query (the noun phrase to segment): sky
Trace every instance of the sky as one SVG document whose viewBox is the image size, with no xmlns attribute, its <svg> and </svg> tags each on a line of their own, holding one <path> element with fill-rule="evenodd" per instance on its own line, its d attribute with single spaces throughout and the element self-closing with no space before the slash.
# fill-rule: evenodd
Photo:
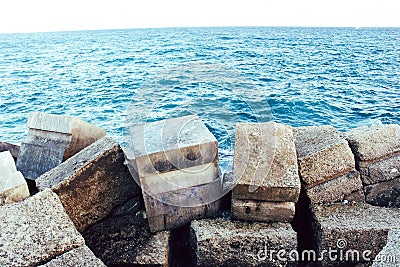
<svg viewBox="0 0 400 267">
<path fill-rule="evenodd" d="M 107 0 L 0 0 L 0 33 L 57 31 L 136 28 L 181 27 L 234 26 L 297 26 L 348 27 L 400 27 L 400 0 L 245 0 L 241 1 L 213 0 Z"/>
</svg>

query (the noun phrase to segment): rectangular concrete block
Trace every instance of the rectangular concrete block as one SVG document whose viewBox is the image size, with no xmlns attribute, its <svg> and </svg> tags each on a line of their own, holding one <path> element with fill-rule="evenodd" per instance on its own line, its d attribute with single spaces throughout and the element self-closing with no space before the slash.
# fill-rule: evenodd
<svg viewBox="0 0 400 267">
<path fill-rule="evenodd" d="M 294 134 L 298 160 L 300 176 L 306 188 L 309 188 L 345 174 L 350 171 L 355 170 L 355 163 L 354 156 L 346 140 L 342 137 L 341 133 L 331 126 L 311 126 L 309 127 L 300 127 L 294 129 Z"/>
<path fill-rule="evenodd" d="M 50 190 L 45 190 L 21 202 L 2 206 L 0 206 L 0 223 L 1 227 L 0 236 L 0 266 L 36 266 L 48 261 L 55 257 L 80 246 L 84 245 L 85 241 L 76 229 L 66 213 L 58 197 Z"/>
<path fill-rule="evenodd" d="M 201 165 L 179 170 L 162 173 L 140 178 L 140 182 L 141 188 L 146 192 L 153 195 L 158 195 L 163 193 L 175 191 L 181 189 L 193 187 L 199 185 L 208 184 L 213 182 L 218 179 L 220 174 L 218 165 L 215 161 L 214 163 Z"/>
<path fill-rule="evenodd" d="M 298 169 L 292 127 L 274 122 L 256 124 L 250 123 L 239 123 L 236 127 L 235 156 L 234 154 L 234 178 L 236 185 L 231 193 L 234 199 L 247 199 L 271 201 L 297 202 L 300 192 L 300 180 L 298 174 Z"/>
<path fill-rule="evenodd" d="M 312 203 L 326 203 L 339 202 L 343 200 L 348 196 L 355 192 L 362 191 L 363 186 L 362 185 L 359 172 L 357 171 L 351 171 L 351 172 L 318 185 L 311 188 L 306 189 L 306 193 Z"/>
<path fill-rule="evenodd" d="M 182 117 L 137 125 L 130 127 L 133 149 L 126 149 L 128 160 L 135 159 L 137 167 L 138 174 L 142 177 L 191 167 L 211 163 L 218 159 L 218 144 L 216 139 L 197 115 L 191 115 Z"/>
<path fill-rule="evenodd" d="M 371 185 L 365 186 L 364 188 L 366 200 L 370 204 L 383 207 L 395 207 L 400 208 L 400 177 L 395 179 L 378 183 Z"/>
<path fill-rule="evenodd" d="M 14 159 L 9 151 L 0 152 L 0 205 L 8 204 L 26 199 L 30 196 L 29 190 L 26 182 L 21 172 L 17 171 L 15 165 Z"/>
<path fill-rule="evenodd" d="M 376 125 L 367 127 L 365 126 L 354 129 L 346 133 L 346 137 L 354 153 L 355 153 L 358 164 L 362 167 L 369 163 L 377 161 L 384 158 L 392 156 L 400 152 L 400 125 L 394 124 L 385 124 L 381 125 Z"/>
<path fill-rule="evenodd" d="M 215 182 L 190 188 L 186 188 L 161 194 L 157 196 L 153 196 L 149 195 L 145 192 L 143 192 L 143 196 L 150 229 L 153 232 L 161 231 L 167 229 L 173 229 L 187 224 L 194 219 L 211 218 L 218 216 L 220 209 L 220 203 L 218 196 L 222 196 L 222 185 L 220 185 L 218 180 Z M 213 200 L 212 203 L 208 201 Z"/>
<path fill-rule="evenodd" d="M 103 262 L 109 266 L 160 266 L 164 267 L 168 266 L 170 258 L 169 254 L 170 248 L 169 244 L 171 236 L 170 231 L 163 231 L 153 234 L 150 231 L 144 211 L 133 209 L 121 214 L 120 212 L 114 213 L 103 220 L 96 223 L 83 232 L 87 244 L 95 254 L 98 257 L 103 260 Z"/>
<path fill-rule="evenodd" d="M 292 222 L 295 212 L 295 202 L 273 202 L 253 200 L 246 200 L 232 199 L 232 218 L 242 220 L 264 222 Z"/>
<path fill-rule="evenodd" d="M 140 189 L 124 163 L 125 159 L 121 147 L 112 139 L 108 137 L 104 137 L 90 146 L 80 152 L 57 167 L 41 176 L 36 180 L 36 184 L 39 190 L 50 188 L 59 196 L 68 214 L 79 231 L 82 231 L 91 225 L 107 216 L 115 206 L 122 204 L 132 197 L 140 194 Z"/>
<path fill-rule="evenodd" d="M 277 251 L 282 250 L 284 255 L 281 259 L 286 256 L 289 260 L 288 254 L 293 250 L 297 250 L 297 239 L 296 232 L 291 228 L 290 224 L 278 223 L 274 224 L 260 223 L 251 223 L 236 221 L 230 221 L 219 218 L 215 220 L 206 220 L 192 221 L 190 229 L 190 239 L 191 245 L 194 250 L 197 266 L 290 266 L 292 262 L 281 260 L 277 257 Z"/>
<path fill-rule="evenodd" d="M 26 179 L 34 180 L 41 175 L 57 166 L 62 162 L 74 155 L 107 134 L 103 129 L 73 117 L 34 112 L 29 114 L 27 126 L 29 127 L 28 135 L 21 145 L 20 153 L 17 162 L 17 167 L 23 174 Z"/>
<path fill-rule="evenodd" d="M 48 267 L 60 267 L 70 266 L 93 267 L 107 267 L 104 263 L 94 255 L 92 251 L 86 246 L 82 246 L 71 250 L 57 257 L 49 262 L 45 264 L 39 266 Z"/>
<path fill-rule="evenodd" d="M 364 185 L 369 185 L 381 182 L 392 180 L 400 176 L 400 154 L 399 154 L 392 157 L 384 159 L 380 161 L 369 164 L 364 167 L 360 167 L 360 171 L 362 180 Z"/>
<path fill-rule="evenodd" d="M 357 264 L 367 263 L 372 264 L 372 261 L 376 256 L 385 246 L 388 240 L 388 232 L 393 229 L 398 229 L 400 220 L 400 210 L 387 208 L 377 207 L 363 203 L 353 205 L 345 205 L 341 204 L 327 205 L 316 205 L 312 207 L 313 217 L 313 225 L 318 255 L 325 251 L 324 258 L 321 264 L 324 266 L 342 266 L 346 264 Z M 331 260 L 327 252 L 332 250 L 336 250 L 336 260 Z M 364 252 L 367 257 L 371 260 L 368 260 L 362 257 Z M 343 256 L 340 262 L 340 252 Z M 359 254 L 359 258 L 355 257 Z"/>
</svg>

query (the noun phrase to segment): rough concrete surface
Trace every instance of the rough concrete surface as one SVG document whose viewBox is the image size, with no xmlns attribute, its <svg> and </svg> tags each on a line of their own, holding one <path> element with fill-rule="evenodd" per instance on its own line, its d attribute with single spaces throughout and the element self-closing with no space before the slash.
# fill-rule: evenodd
<svg viewBox="0 0 400 267">
<path fill-rule="evenodd" d="M 396 178 L 400 178 L 400 154 L 389 158 L 376 162 L 369 164 L 364 167 L 360 167 L 360 171 L 362 180 L 365 185 L 369 185 L 381 182 L 392 180 Z"/>
<path fill-rule="evenodd" d="M 310 199 L 312 203 L 325 203 L 338 202 L 343 200 L 354 192 L 362 190 L 362 183 L 360 177 L 359 171 L 351 171 L 351 172 L 313 187 L 306 189 L 306 194 Z"/>
<path fill-rule="evenodd" d="M 0 236 L 0 266 L 30 266 L 38 265 L 47 261 L 72 249 L 84 245 L 84 239 L 75 228 L 65 211 L 58 197 L 50 190 L 46 190 L 29 198 L 22 202 L 6 205 L 0 207 L 0 223 L 1 227 Z"/>
<path fill-rule="evenodd" d="M 377 267 L 396 266 L 400 266 L 400 230 L 390 230 L 388 234 L 388 239 L 386 245 L 379 253 L 374 259 L 374 263 L 373 263 L 372 267 Z"/>
<path fill-rule="evenodd" d="M 395 207 L 400 208 L 400 177 L 395 179 L 366 186 L 364 188 L 366 200 L 369 203 L 373 205 L 385 207 Z"/>
<path fill-rule="evenodd" d="M 47 263 L 40 266 L 47 267 L 73 267 L 77 266 L 84 267 L 105 267 L 104 263 L 94 255 L 92 251 L 86 246 L 82 246 L 71 250 L 59 256 Z"/>
<path fill-rule="evenodd" d="M 308 127 L 294 128 L 294 134 L 299 166 L 300 176 L 307 189 L 309 188 L 345 174 L 350 171 L 355 170 L 355 163 L 354 156 L 346 140 L 342 137 L 341 133 L 331 126 L 312 126 Z"/>
<path fill-rule="evenodd" d="M 316 205 L 312 207 L 313 219 L 313 226 L 316 244 L 318 253 L 331 250 L 341 250 L 345 253 L 350 250 L 357 251 L 361 256 L 364 251 L 370 251 L 369 257 L 372 259 L 380 252 L 387 243 L 388 233 L 391 230 L 400 228 L 400 209 L 376 207 L 365 203 L 359 203 L 354 205 L 335 204 L 333 205 Z M 348 257 L 346 262 L 345 258 L 341 261 L 330 261 L 326 253 L 323 264 L 325 266 L 340 266 L 346 263 L 351 264 L 359 262 L 370 263 L 370 261 L 363 260 L 360 256 L 358 261 L 357 258 Z"/>
<path fill-rule="evenodd" d="M 132 199 L 122 206 L 115 210 L 112 215 L 93 225 L 83 232 L 87 244 L 92 250 L 96 256 L 103 260 L 106 265 L 140 266 L 168 266 L 169 258 L 169 247 L 170 231 L 164 231 L 154 234 L 151 233 L 141 205 L 138 199 Z"/>
<path fill-rule="evenodd" d="M 232 192 L 233 198 L 240 199 L 247 199 L 271 201 L 297 202 L 300 192 L 300 179 L 298 173 L 297 161 L 292 129 L 292 127 L 277 123 L 272 122 L 268 123 L 238 123 L 236 129 L 235 151 L 234 162 L 234 183 L 236 184 Z"/>
<path fill-rule="evenodd" d="M 366 162 L 367 163 L 373 162 L 378 160 L 395 154 L 400 153 L 400 125 L 394 124 L 385 124 L 381 125 L 367 126 L 357 128 L 350 131 L 346 133 L 346 137 L 352 149 L 356 156 L 357 161 L 362 165 Z"/>
<path fill-rule="evenodd" d="M 248 200 L 232 199 L 232 218 L 237 219 L 250 221 L 267 222 L 292 222 L 295 212 L 295 202 L 273 202 L 253 200 Z"/>
<path fill-rule="evenodd" d="M 282 249 L 287 253 L 292 250 L 297 250 L 297 245 L 296 234 L 289 224 L 279 223 L 272 224 L 262 223 L 251 223 L 236 221 L 231 221 L 220 218 L 215 220 L 204 220 L 194 221 L 191 223 L 190 234 L 191 244 L 194 250 L 197 266 L 288 266 L 292 262 L 284 261 L 279 261 L 277 255 L 270 251 L 274 250 L 276 252 Z"/>
<path fill-rule="evenodd" d="M 114 140 L 108 137 L 104 137 L 52 170 L 39 177 L 36 181 L 37 186 L 39 190 L 50 188 L 59 196 L 67 212 L 79 231 L 82 231 L 97 221 L 107 216 L 115 206 L 123 204 L 129 199 L 140 194 L 140 189 L 132 177 L 126 165 L 124 165 L 125 158 L 121 148 Z"/>
<path fill-rule="evenodd" d="M 16 161 L 19 155 L 20 151 L 20 146 L 4 142 L 0 142 L 0 152 L 9 151 L 11 151 L 10 152 L 14 159 Z"/>
</svg>

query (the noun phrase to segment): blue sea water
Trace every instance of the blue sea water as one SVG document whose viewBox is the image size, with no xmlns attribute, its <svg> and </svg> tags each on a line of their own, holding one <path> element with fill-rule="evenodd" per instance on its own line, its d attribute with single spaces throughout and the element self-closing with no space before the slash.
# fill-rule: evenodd
<svg viewBox="0 0 400 267">
<path fill-rule="evenodd" d="M 106 129 L 111 136 L 123 143 L 125 121 L 136 112 L 141 115 L 132 119 L 139 122 L 149 109 L 153 120 L 196 112 L 206 121 L 207 125 L 218 138 L 222 155 L 228 155 L 232 149 L 232 129 L 236 121 L 262 121 L 273 120 L 294 126 L 331 124 L 343 131 L 363 125 L 382 123 L 400 123 L 400 28 L 314 28 L 230 27 L 226 28 L 186 28 L 140 29 L 19 34 L 0 34 L 0 141 L 19 144 L 27 133 L 26 124 L 28 112 L 37 111 L 75 116 Z"/>
</svg>

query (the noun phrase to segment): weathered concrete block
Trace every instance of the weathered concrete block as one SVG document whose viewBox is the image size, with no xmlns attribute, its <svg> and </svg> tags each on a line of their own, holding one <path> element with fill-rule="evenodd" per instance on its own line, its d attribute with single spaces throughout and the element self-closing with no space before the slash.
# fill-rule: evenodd
<svg viewBox="0 0 400 267">
<path fill-rule="evenodd" d="M 190 229 L 191 234 L 190 238 L 191 244 L 194 250 L 197 262 L 197 266 L 286 266 L 290 265 L 289 258 L 289 252 L 297 250 L 297 238 L 296 233 L 289 224 L 278 223 L 274 224 L 260 223 L 249 223 L 237 221 L 228 221 L 220 218 L 215 220 L 208 220 L 192 221 Z M 277 253 L 281 250 L 280 258 L 288 260 L 279 260 Z"/>
<path fill-rule="evenodd" d="M 273 202 L 253 200 L 246 200 L 232 199 L 232 218 L 235 219 L 263 222 L 292 222 L 295 212 L 295 202 Z"/>
<path fill-rule="evenodd" d="M 143 196 L 150 229 L 152 232 L 161 231 L 167 229 L 174 229 L 189 223 L 192 220 L 204 218 L 212 218 L 219 215 L 220 207 L 220 199 L 210 202 L 208 201 L 216 196 L 222 196 L 222 186 L 217 179 L 215 182 L 190 188 L 186 188 L 161 194 L 157 196 L 151 196 L 144 192 L 143 191 Z"/>
<path fill-rule="evenodd" d="M 271 122 L 258 124 L 248 123 L 239 123 L 236 127 L 236 134 L 234 164 L 234 178 L 236 185 L 233 189 L 232 194 L 233 198 L 238 199 L 247 199 L 271 201 L 297 202 L 300 192 L 300 180 L 298 174 L 298 170 L 296 154 L 293 138 L 292 127 L 277 123 Z"/>
<path fill-rule="evenodd" d="M 395 207 L 400 208 L 400 177 L 395 179 L 366 186 L 364 188 L 366 199 L 367 202 L 373 205 L 384 207 Z"/>
<path fill-rule="evenodd" d="M 132 177 L 126 165 L 124 165 L 125 158 L 121 148 L 114 140 L 108 137 L 104 137 L 55 168 L 41 176 L 35 181 L 39 190 L 50 188 L 59 196 L 68 214 L 79 231 L 83 231 L 84 229 L 108 215 L 114 207 L 123 203 L 134 196 L 140 194 L 140 189 Z"/>
<path fill-rule="evenodd" d="M 141 177 L 140 182 L 141 187 L 143 191 L 150 195 L 157 195 L 178 190 L 197 186 L 212 183 L 218 179 L 219 179 L 220 173 L 219 168 L 217 162 L 213 162 L 215 163 L 201 165 L 183 169 L 153 175 L 144 177 Z"/>
<path fill-rule="evenodd" d="M 72 249 L 84 245 L 84 239 L 75 228 L 65 211 L 58 197 L 50 190 L 45 190 L 21 202 L 2 206 L 0 206 L 0 223 L 1 227 L 0 236 L 0 266 L 34 266 L 45 262 Z"/>
<path fill-rule="evenodd" d="M 101 221 L 96 223 L 83 232 L 87 245 L 91 248 L 95 255 L 104 261 L 107 265 L 114 266 L 168 266 L 169 260 L 169 249 L 170 231 L 164 231 L 154 234 L 151 233 L 146 219 L 144 211 L 140 211 L 141 206 L 137 199 L 132 201 L 137 205 L 128 204 L 134 209 L 125 209 L 114 212 L 112 216 L 108 217 Z"/>
<path fill-rule="evenodd" d="M 7 143 L 3 142 L 0 142 L 0 152 L 9 151 L 11 151 L 10 152 L 14 159 L 14 161 L 16 161 L 19 155 L 20 151 L 20 146 Z"/>
<path fill-rule="evenodd" d="M 216 139 L 197 115 L 191 115 L 182 117 L 132 126 L 130 130 L 131 134 L 133 150 L 126 149 L 127 159 L 136 161 L 136 170 L 141 177 L 202 165 L 217 161 L 218 157 L 218 144 Z"/>
<path fill-rule="evenodd" d="M 360 127 L 352 130 L 346 133 L 346 137 L 355 155 L 356 155 L 357 163 L 362 167 L 369 163 L 377 161 L 384 158 L 392 156 L 400 152 L 400 125 L 394 124 L 388 124 L 384 125 L 376 125 L 368 127 Z"/>
<path fill-rule="evenodd" d="M 386 245 L 379 253 L 375 258 L 372 267 L 379 267 L 396 266 L 400 266 L 400 230 L 390 230 L 388 234 L 388 239 L 386 243 Z"/>
<path fill-rule="evenodd" d="M 374 184 L 379 182 L 392 180 L 400 176 L 400 154 L 389 158 L 376 162 L 369 164 L 364 167 L 360 167 L 360 171 L 362 180 L 365 185 L 369 185 Z"/>
<path fill-rule="evenodd" d="M 28 136 L 21 145 L 21 150 L 17 162 L 17 167 L 27 179 L 34 180 L 41 175 L 55 167 L 78 152 L 106 135 L 106 132 L 102 129 L 74 117 L 55 115 L 35 112 L 29 114 L 27 126 L 29 127 Z"/>
<path fill-rule="evenodd" d="M 313 126 L 309 127 L 294 128 L 294 135 L 298 159 L 300 176 L 305 185 L 306 188 L 312 187 L 319 184 L 345 174 L 350 171 L 355 170 L 355 163 L 354 156 L 348 144 L 344 138 L 342 138 L 341 133 L 331 126 Z"/>
<path fill-rule="evenodd" d="M 50 267 L 73 267 L 77 266 L 84 267 L 106 267 L 102 261 L 96 257 L 90 249 L 86 246 L 82 246 L 71 250 L 57 257 L 49 262 L 45 264 L 39 266 Z"/>
<path fill-rule="evenodd" d="M 313 204 L 320 203 L 327 203 L 336 202 L 344 200 L 348 196 L 355 192 L 362 191 L 363 186 L 361 181 L 359 171 L 351 171 L 351 172 L 323 183 L 315 186 L 311 188 L 306 189 L 306 193 Z"/>
<path fill-rule="evenodd" d="M 23 176 L 20 172 L 16 170 L 14 159 L 9 151 L 0 152 L 0 205 L 7 204 L 19 201 L 25 199 L 30 196 L 29 190 L 26 182 Z"/>
<path fill-rule="evenodd" d="M 322 262 L 323 266 L 343 266 L 343 264 L 368 263 L 372 263 L 372 261 L 387 243 L 388 233 L 390 230 L 399 228 L 400 216 L 400 210 L 387 208 L 377 207 L 363 203 L 353 205 L 334 204 L 330 206 L 326 205 L 316 205 L 312 207 L 313 219 L 313 225 L 317 250 L 317 255 L 323 255 L 320 253 L 324 252 Z M 334 250 L 330 257 L 328 252 Z"/>
</svg>

